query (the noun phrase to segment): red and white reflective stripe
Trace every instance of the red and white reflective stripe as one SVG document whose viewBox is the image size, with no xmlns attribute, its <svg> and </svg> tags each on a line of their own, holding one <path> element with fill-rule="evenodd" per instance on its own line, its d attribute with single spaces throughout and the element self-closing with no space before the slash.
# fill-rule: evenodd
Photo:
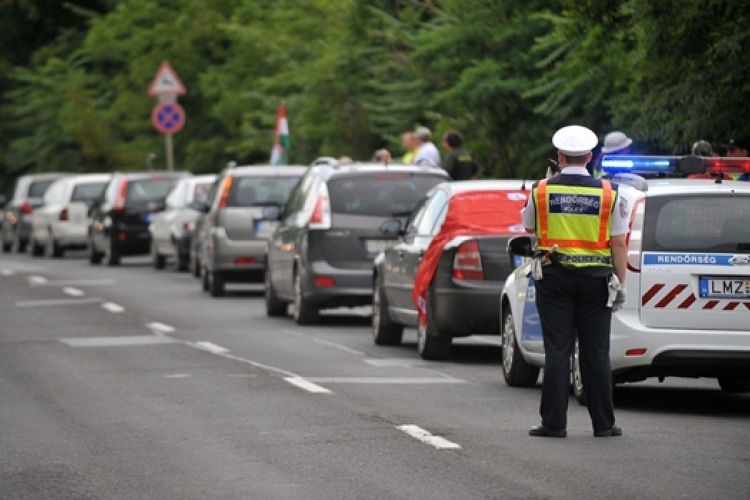
<svg viewBox="0 0 750 500">
<path fill-rule="evenodd" d="M 683 297 L 679 297 L 688 289 L 688 284 L 679 284 L 667 289 L 666 294 L 660 295 L 668 285 L 662 283 L 658 283 L 651 286 L 641 298 L 641 306 L 645 307 L 659 296 L 661 297 L 656 301 L 650 307 L 658 309 L 696 309 L 720 311 L 734 311 L 743 305 L 748 310 L 750 310 L 750 301 L 725 300 L 709 299 L 699 299 L 693 292 Z"/>
</svg>

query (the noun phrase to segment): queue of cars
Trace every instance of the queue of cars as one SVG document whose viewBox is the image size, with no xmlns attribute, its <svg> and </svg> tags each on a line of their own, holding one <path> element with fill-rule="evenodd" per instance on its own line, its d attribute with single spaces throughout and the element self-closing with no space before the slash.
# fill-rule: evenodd
<svg viewBox="0 0 750 500">
<path fill-rule="evenodd" d="M 372 305 L 372 336 L 377 345 L 399 345 L 405 327 L 417 328 L 417 351 L 426 361 L 448 358 L 453 338 L 477 334 L 501 335 L 501 371 L 508 386 L 536 386 L 544 361 L 542 334 L 535 302 L 535 283 L 529 272 L 534 239 L 525 235 L 518 214 L 531 192 L 524 181 L 451 181 L 443 170 L 428 166 L 369 163 L 339 164 L 333 159 L 321 159 L 308 166 L 229 166 L 218 175 L 194 176 L 184 172 L 151 172 L 96 175 L 45 174 L 20 178 L 0 224 L 3 251 L 28 249 L 33 256 L 62 257 L 66 249 L 86 247 L 91 264 L 118 265 L 125 255 L 150 255 L 155 269 L 163 269 L 171 259 L 181 272 L 190 268 L 213 298 L 223 296 L 227 283 L 264 282 L 266 315 L 287 316 L 289 304 L 294 304 L 292 318 L 301 325 L 318 323 L 322 309 Z M 714 377 L 726 392 L 750 392 L 750 184 L 722 180 L 728 165 L 720 165 L 712 180 L 668 178 L 670 174 L 710 172 L 716 160 L 617 158 L 610 172 L 629 208 L 631 224 L 628 240 L 628 302 L 613 318 L 611 350 L 613 383 L 633 382 L 652 377 Z M 584 403 L 577 349 L 572 356 L 571 388 L 578 400 Z M 650 174 L 649 168 L 633 169 L 652 161 L 658 177 L 647 181 L 631 173 Z M 750 172 L 750 160 L 733 166 Z"/>
</svg>

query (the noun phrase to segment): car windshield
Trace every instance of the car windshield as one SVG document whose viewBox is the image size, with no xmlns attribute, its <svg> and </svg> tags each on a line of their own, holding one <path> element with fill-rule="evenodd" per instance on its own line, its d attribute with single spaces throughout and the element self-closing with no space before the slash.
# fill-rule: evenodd
<svg viewBox="0 0 750 500">
<path fill-rule="evenodd" d="M 257 206 L 273 204 L 284 205 L 289 197 L 290 194 L 298 182 L 300 177 L 294 176 L 247 176 L 243 177 L 234 177 L 226 205 L 228 207 L 242 207 Z"/>
<path fill-rule="evenodd" d="M 83 202 L 90 203 L 95 200 L 99 199 L 107 184 L 106 182 L 100 182 L 96 183 L 91 183 L 79 184 L 75 186 L 71 197 L 71 201 L 76 202 L 78 201 Z"/>
<path fill-rule="evenodd" d="M 128 182 L 126 201 L 151 201 L 164 199 L 178 179 L 150 179 L 132 180 Z"/>
<path fill-rule="evenodd" d="M 32 182 L 29 186 L 28 193 L 28 198 L 42 198 L 49 187 L 56 179 L 51 179 L 49 180 L 44 180 L 36 181 Z"/>
<path fill-rule="evenodd" d="M 395 214 L 410 213 L 430 189 L 438 184 L 445 182 L 445 178 L 440 176 L 408 173 L 391 173 L 385 172 L 366 175 L 347 176 L 340 178 L 335 178 L 328 181 L 328 188 L 332 212 L 339 214 L 377 216 L 389 217 Z"/>
<path fill-rule="evenodd" d="M 647 250 L 736 252 L 742 250 L 746 251 L 750 248 L 738 248 L 739 243 L 750 244 L 750 196 L 681 196 L 665 199 L 651 199 L 648 206 L 646 220 L 648 237 L 644 242 Z M 651 216 L 653 207 L 658 211 L 655 216 Z"/>
</svg>

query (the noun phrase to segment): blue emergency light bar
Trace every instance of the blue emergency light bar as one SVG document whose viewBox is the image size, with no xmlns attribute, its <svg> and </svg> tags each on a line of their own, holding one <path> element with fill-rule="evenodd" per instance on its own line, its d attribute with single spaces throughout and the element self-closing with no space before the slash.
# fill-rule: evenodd
<svg viewBox="0 0 750 500">
<path fill-rule="evenodd" d="M 680 157 L 672 156 L 628 156 L 624 155 L 620 156 L 607 155 L 602 158 L 601 165 L 602 169 L 606 174 L 611 175 L 622 173 L 630 173 L 642 175 L 665 174 L 675 173 Z"/>
</svg>

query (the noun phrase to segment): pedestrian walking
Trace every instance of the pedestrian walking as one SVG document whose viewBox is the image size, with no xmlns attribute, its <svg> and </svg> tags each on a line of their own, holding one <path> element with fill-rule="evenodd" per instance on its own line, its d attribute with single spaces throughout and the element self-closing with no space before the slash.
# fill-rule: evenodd
<svg viewBox="0 0 750 500">
<path fill-rule="evenodd" d="M 525 229 L 537 235 L 537 250 L 532 268 L 536 283 L 536 302 L 542 327 L 545 356 L 544 374 L 540 409 L 541 425 L 533 426 L 528 433 L 532 436 L 563 437 L 567 435 L 567 412 L 570 388 L 570 362 L 577 335 L 579 343 L 579 357 L 585 397 L 596 437 L 620 436 L 623 430 L 615 424 L 610 357 L 610 329 L 612 312 L 620 309 L 626 299 L 625 283 L 627 260 L 628 204 L 618 194 L 617 187 L 606 180 L 593 178 L 586 169 L 599 138 L 589 128 L 573 125 L 558 130 L 551 140 L 558 153 L 561 175 L 540 181 L 533 186 L 532 195 L 521 213 Z"/>
<path fill-rule="evenodd" d="M 463 137 L 459 132 L 452 130 L 444 133 L 442 145 L 447 154 L 443 162 L 443 167 L 454 181 L 469 180 L 478 178 L 479 170 L 479 166 L 471 153 L 463 148 Z"/>
</svg>

